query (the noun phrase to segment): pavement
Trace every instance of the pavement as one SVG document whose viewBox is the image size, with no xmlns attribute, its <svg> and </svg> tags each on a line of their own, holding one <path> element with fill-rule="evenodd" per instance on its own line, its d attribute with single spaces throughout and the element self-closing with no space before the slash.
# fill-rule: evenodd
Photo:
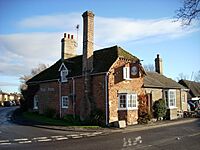
<svg viewBox="0 0 200 150">
<path fill-rule="evenodd" d="M 69 126 L 68 127 L 64 126 L 55 126 L 44 124 L 39 123 L 41 122 L 31 121 L 33 120 L 28 120 L 22 117 L 19 110 L 17 110 L 13 113 L 12 120 L 13 122 L 17 124 L 26 125 L 32 126 L 40 128 L 56 130 L 64 131 L 87 132 L 99 132 L 107 134 L 110 133 L 114 133 L 121 132 L 125 133 L 137 131 L 147 130 L 157 128 L 170 126 L 182 124 L 194 122 L 200 119 L 200 118 L 183 118 L 174 120 L 170 120 L 158 121 L 152 123 L 139 125 L 141 124 L 127 126 L 127 127 L 122 129 L 116 128 L 97 128 L 93 129 L 89 128 L 84 128 Z"/>
</svg>

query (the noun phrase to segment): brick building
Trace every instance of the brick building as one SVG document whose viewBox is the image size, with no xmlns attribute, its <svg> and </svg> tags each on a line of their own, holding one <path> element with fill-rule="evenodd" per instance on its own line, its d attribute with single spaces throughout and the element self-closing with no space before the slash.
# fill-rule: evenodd
<svg viewBox="0 0 200 150">
<path fill-rule="evenodd" d="M 64 34 L 64 37 L 61 41 L 61 59 L 51 66 L 32 78 L 27 82 L 30 96 L 29 103 L 30 103 L 29 107 L 35 111 L 37 111 L 42 114 L 49 109 L 54 109 L 57 116 L 63 117 L 69 114 L 80 117 L 81 120 L 87 120 L 89 116 L 97 111 L 102 112 L 102 122 L 107 125 L 120 120 L 125 120 L 127 125 L 136 124 L 138 117 L 138 98 L 140 95 L 151 94 L 152 89 L 160 91 L 160 96 L 148 100 L 151 108 L 153 101 L 163 97 L 163 85 L 167 83 L 163 82 L 162 86 L 153 86 L 154 82 L 159 83 L 157 76 L 152 75 L 157 73 L 145 73 L 139 59 L 118 46 L 110 47 L 94 51 L 93 49 L 94 29 L 94 14 L 87 10 L 83 15 L 83 55 L 75 55 L 76 43 L 72 35 L 68 35 Z M 162 73 L 162 65 L 157 64 L 157 72 Z M 148 82 L 151 81 L 151 85 L 149 86 Z M 174 89 L 174 87 L 170 87 L 169 89 Z M 178 87 L 179 90 L 182 89 Z"/>
<path fill-rule="evenodd" d="M 61 41 L 61 59 L 50 67 L 34 77 L 27 82 L 29 88 L 34 87 L 38 87 L 34 91 L 30 100 L 32 104 L 31 107 L 35 110 L 39 111 L 39 113 L 43 113 L 50 108 L 56 110 L 56 113 L 62 117 L 68 114 L 79 115 L 82 120 L 86 119 L 96 110 L 103 112 L 104 123 L 108 124 L 115 121 L 122 120 L 126 120 L 127 124 L 133 124 L 137 123 L 138 116 L 137 107 L 138 104 L 137 99 L 138 95 L 145 92 L 142 88 L 143 82 L 143 77 L 145 73 L 138 58 L 132 55 L 120 47 L 116 46 L 106 48 L 94 51 L 93 49 L 94 27 L 94 13 L 87 11 L 82 15 L 84 24 L 83 31 L 83 55 L 75 56 L 75 49 L 76 43 L 72 36 L 64 34 L 64 37 Z"/>
</svg>

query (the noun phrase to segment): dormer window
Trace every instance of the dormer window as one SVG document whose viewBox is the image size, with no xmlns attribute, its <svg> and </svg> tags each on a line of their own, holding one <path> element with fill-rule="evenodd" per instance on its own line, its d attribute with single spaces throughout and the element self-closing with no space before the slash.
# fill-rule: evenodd
<svg viewBox="0 0 200 150">
<path fill-rule="evenodd" d="M 68 70 L 64 64 L 63 62 L 62 65 L 61 65 L 59 70 L 60 72 L 61 82 L 67 82 Z"/>
<path fill-rule="evenodd" d="M 68 70 L 62 70 L 61 73 L 61 82 L 67 82 L 67 80 Z"/>
</svg>

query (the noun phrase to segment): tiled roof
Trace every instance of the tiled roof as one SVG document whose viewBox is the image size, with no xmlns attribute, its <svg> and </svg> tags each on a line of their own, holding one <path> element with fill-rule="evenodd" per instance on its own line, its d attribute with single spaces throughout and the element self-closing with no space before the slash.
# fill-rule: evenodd
<svg viewBox="0 0 200 150">
<path fill-rule="evenodd" d="M 200 83 L 198 82 L 186 80 L 180 80 L 179 83 L 184 86 L 188 88 L 189 90 L 190 88 L 189 93 L 189 98 L 196 97 L 200 97 Z"/>
<path fill-rule="evenodd" d="M 118 57 L 130 60 L 134 62 L 139 60 L 139 59 L 121 48 L 122 47 L 114 46 L 113 47 L 105 48 L 100 50 L 94 51 L 94 55 L 93 64 L 94 68 L 92 73 L 94 73 L 107 72 L 112 65 L 117 59 Z M 58 71 L 62 63 L 61 59 L 54 64 L 50 67 L 40 73 L 29 80 L 26 82 L 28 83 L 40 81 L 44 81 L 58 79 L 60 78 L 60 74 L 59 71 Z M 68 77 L 70 77 L 82 75 L 82 55 L 78 55 L 80 56 L 75 56 L 75 57 L 64 60 L 64 63 L 68 70 L 69 70 L 69 74 Z"/>
<path fill-rule="evenodd" d="M 184 87 L 175 81 L 170 78 L 168 78 L 165 76 L 156 72 L 146 72 L 147 75 L 144 78 L 144 87 L 153 88 L 157 88 L 172 89 L 185 89 L 185 87 Z"/>
</svg>

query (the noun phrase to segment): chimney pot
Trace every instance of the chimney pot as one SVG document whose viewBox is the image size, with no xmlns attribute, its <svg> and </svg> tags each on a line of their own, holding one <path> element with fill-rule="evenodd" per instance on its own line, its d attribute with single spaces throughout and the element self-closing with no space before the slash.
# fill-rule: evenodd
<svg viewBox="0 0 200 150">
<path fill-rule="evenodd" d="M 68 39 L 70 39 L 70 34 L 68 34 Z"/>
<path fill-rule="evenodd" d="M 66 38 L 66 33 L 64 33 L 64 38 Z"/>
<path fill-rule="evenodd" d="M 71 39 L 73 39 L 73 35 L 71 35 Z"/>
</svg>

